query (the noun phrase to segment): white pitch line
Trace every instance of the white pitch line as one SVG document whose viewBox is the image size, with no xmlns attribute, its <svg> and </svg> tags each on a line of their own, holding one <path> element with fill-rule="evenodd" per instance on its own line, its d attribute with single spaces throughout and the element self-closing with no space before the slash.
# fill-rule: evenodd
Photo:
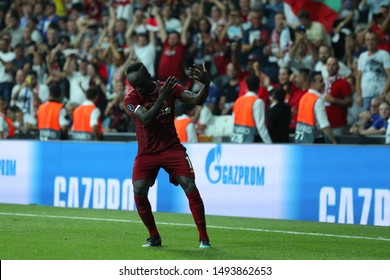
<svg viewBox="0 0 390 280">
<path fill-rule="evenodd" d="M 390 241 L 390 238 L 377 237 L 379 238 L 360 236 L 339 235 L 333 234 L 317 233 L 292 231 L 274 230 L 267 229 L 247 228 L 236 227 L 218 226 L 208 225 L 207 228 L 223 229 L 230 230 L 253 231 L 257 232 L 278 233 L 296 235 L 304 235 L 324 237 L 329 237 L 351 239 L 361 239 L 365 240 L 386 241 Z M 110 219 L 104 218 L 81 217 L 73 216 L 64 216 L 42 215 L 32 214 L 18 213 L 14 213 L 0 212 L 0 215 L 7 216 L 37 217 L 45 218 L 66 219 L 82 220 L 99 221 L 115 222 L 134 223 L 142 223 L 141 221 L 131 220 Z M 168 222 L 156 222 L 156 224 L 175 226 L 194 227 L 194 225 L 192 224 L 170 223 Z"/>
</svg>

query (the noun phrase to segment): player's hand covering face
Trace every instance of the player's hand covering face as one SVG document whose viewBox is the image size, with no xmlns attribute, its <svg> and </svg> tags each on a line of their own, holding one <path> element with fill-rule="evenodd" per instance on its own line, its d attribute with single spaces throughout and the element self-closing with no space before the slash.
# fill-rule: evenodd
<svg viewBox="0 0 390 280">
<path fill-rule="evenodd" d="M 172 91 L 173 91 L 177 84 L 177 79 L 174 77 L 172 76 L 168 78 L 163 86 L 160 87 L 160 85 L 158 82 L 159 91 L 164 97 L 164 99 L 171 95 Z"/>
</svg>

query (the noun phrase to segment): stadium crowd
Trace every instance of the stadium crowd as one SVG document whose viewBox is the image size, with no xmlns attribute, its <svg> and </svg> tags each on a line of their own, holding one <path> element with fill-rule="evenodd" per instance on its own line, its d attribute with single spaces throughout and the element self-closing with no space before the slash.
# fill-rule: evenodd
<svg viewBox="0 0 390 280">
<path fill-rule="evenodd" d="M 191 119 L 186 125 L 179 125 L 185 130 L 190 123 L 192 141 L 200 141 L 211 119 L 216 116 L 249 114 L 252 110 L 240 110 L 236 102 L 254 87 L 248 88 L 247 79 L 260 82 L 255 94 L 260 101 L 252 108 L 259 116 L 255 121 L 259 131 L 253 141 L 271 143 L 295 141 L 288 136 L 302 137 L 308 126 L 297 125 L 311 118 L 309 109 L 299 108 L 300 103 L 308 105 L 311 101 L 300 102 L 306 92 L 318 92 L 322 107 L 314 106 L 315 125 L 318 129 L 315 142 L 327 141 L 345 135 L 364 137 L 368 135 L 387 135 L 386 143 L 390 143 L 390 129 L 388 125 L 390 113 L 390 0 L 342 0 L 342 8 L 328 32 L 322 23 L 310 20 L 312 11 L 301 10 L 297 16 L 299 22 L 287 22 L 283 0 L 200 0 L 196 1 L 72 0 L 0 0 L 0 139 L 13 138 L 16 133 L 41 130 L 46 109 L 42 106 L 49 101 L 60 103 L 58 109 L 61 138 L 66 138 L 69 132 L 77 140 L 93 139 L 100 140 L 104 132 L 135 132 L 134 122 L 125 112 L 123 97 L 129 87 L 123 70 L 132 62 L 141 61 L 154 79 L 164 81 L 170 76 L 175 76 L 185 87 L 195 89 L 198 85 L 188 78 L 188 66 L 205 63 L 212 80 L 208 98 L 203 106 L 187 108 L 178 103 L 176 112 L 178 120 Z M 52 138 L 49 133 L 40 135 L 42 140 Z M 240 107 L 249 108 L 241 99 Z"/>
</svg>

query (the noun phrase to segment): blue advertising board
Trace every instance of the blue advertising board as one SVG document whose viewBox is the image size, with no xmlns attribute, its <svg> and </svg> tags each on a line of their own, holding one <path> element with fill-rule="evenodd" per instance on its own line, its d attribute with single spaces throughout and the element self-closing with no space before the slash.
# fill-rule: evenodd
<svg viewBox="0 0 390 280">
<path fill-rule="evenodd" d="M 257 144 L 228 144 L 201 143 L 184 145 L 195 169 L 196 183 L 201 193 L 208 215 L 215 215 L 315 221 L 322 222 L 390 226 L 390 149 L 386 146 L 271 145 Z M 135 210 L 132 185 L 132 174 L 133 162 L 137 152 L 137 143 L 72 142 L 5 141 L 0 141 L 0 203 L 34 204 L 63 207 L 128 210 Z M 166 212 L 189 213 L 188 201 L 182 189 L 169 183 L 168 174 L 161 169 L 154 185 L 148 192 L 153 211 Z"/>
</svg>

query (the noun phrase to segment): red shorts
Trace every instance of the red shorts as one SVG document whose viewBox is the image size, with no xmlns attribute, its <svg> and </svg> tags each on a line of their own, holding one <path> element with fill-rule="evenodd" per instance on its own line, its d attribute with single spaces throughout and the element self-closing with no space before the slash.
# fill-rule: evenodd
<svg viewBox="0 0 390 280">
<path fill-rule="evenodd" d="M 176 176 L 181 176 L 195 178 L 193 167 L 185 148 L 180 144 L 168 148 L 157 154 L 147 155 L 140 155 L 135 158 L 134 165 L 132 175 L 132 181 L 134 182 L 141 179 L 151 180 L 154 182 L 158 174 L 160 168 L 162 168 L 169 174 L 171 183 L 178 186 L 178 183 L 175 179 Z"/>
</svg>

